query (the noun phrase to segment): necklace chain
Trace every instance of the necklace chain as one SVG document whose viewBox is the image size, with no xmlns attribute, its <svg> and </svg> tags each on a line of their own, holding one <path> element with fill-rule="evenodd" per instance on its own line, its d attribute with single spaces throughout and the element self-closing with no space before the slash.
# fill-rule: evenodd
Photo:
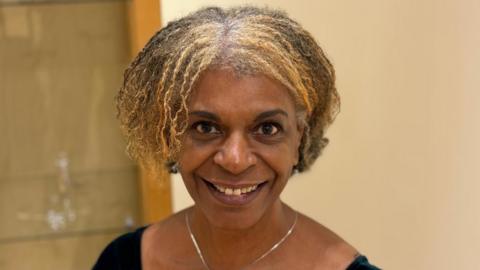
<svg viewBox="0 0 480 270">
<path fill-rule="evenodd" d="M 256 259 L 244 267 L 246 267 L 250 266 L 261 260 L 267 256 L 281 245 L 288 237 L 293 231 L 293 230 L 296 225 L 298 217 L 298 212 L 295 212 L 295 218 L 293 223 L 288 230 L 285 235 L 268 250 Z M 191 229 L 189 218 L 188 214 L 186 212 L 185 216 L 185 220 L 188 230 L 191 239 L 195 247 L 196 251 L 202 262 L 204 266 L 207 270 L 211 270 L 210 269 L 207 263 L 193 233 Z"/>
</svg>

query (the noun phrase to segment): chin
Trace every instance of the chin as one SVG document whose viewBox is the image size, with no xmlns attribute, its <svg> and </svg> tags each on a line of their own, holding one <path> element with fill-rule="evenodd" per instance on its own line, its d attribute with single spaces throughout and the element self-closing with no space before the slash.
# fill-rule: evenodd
<svg viewBox="0 0 480 270">
<path fill-rule="evenodd" d="M 264 177 L 270 180 L 256 181 L 255 189 L 246 192 L 239 195 L 227 195 L 224 190 L 217 188 L 212 182 L 194 173 L 189 180 L 185 182 L 188 191 L 195 202 L 195 207 L 200 215 L 213 227 L 229 230 L 241 230 L 250 228 L 254 226 L 263 218 L 271 214 L 275 204 L 280 206 L 279 192 L 284 188 L 280 186 L 281 182 L 275 177 Z"/>
<path fill-rule="evenodd" d="M 229 230 L 239 230 L 248 229 L 252 227 L 259 222 L 259 221 L 263 216 L 265 212 L 256 211 L 252 212 L 253 209 L 236 209 L 210 210 L 206 210 L 200 209 L 211 225 L 218 228 Z"/>
</svg>

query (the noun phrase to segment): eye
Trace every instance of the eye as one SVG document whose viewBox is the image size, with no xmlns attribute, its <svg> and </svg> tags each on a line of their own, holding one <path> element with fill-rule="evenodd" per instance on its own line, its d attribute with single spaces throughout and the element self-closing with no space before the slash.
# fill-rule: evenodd
<svg viewBox="0 0 480 270">
<path fill-rule="evenodd" d="M 267 122 L 268 123 L 263 123 L 260 125 L 259 125 L 255 131 L 256 134 L 267 136 L 271 136 L 275 135 L 281 130 L 281 126 L 279 124 L 275 123 Z"/>
<path fill-rule="evenodd" d="M 220 132 L 214 124 L 210 122 L 205 121 L 201 121 L 193 124 L 192 127 L 195 131 L 201 134 L 219 134 Z"/>
</svg>

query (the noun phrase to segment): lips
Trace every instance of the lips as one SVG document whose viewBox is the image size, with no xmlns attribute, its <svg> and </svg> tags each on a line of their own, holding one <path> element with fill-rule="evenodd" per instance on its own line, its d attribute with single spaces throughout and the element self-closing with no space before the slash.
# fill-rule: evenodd
<svg viewBox="0 0 480 270">
<path fill-rule="evenodd" d="M 236 186 L 213 183 L 203 178 L 201 178 L 208 188 L 211 195 L 224 204 L 231 205 L 243 205 L 248 203 L 252 201 L 260 192 L 265 185 L 266 185 L 267 181 L 262 182 L 257 184 L 235 185 Z"/>
<path fill-rule="evenodd" d="M 248 193 L 256 190 L 258 186 L 258 184 L 256 185 L 252 185 L 244 187 L 239 188 L 241 187 L 234 188 L 236 187 L 231 187 L 214 184 L 212 183 L 215 188 L 219 191 L 227 195 L 233 195 L 237 196 L 242 194 L 246 194 Z"/>
</svg>

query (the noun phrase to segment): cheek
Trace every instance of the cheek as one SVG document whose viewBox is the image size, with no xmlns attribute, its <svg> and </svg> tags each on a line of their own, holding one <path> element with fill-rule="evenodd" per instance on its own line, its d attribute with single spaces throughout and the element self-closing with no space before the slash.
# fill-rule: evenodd
<svg viewBox="0 0 480 270">
<path fill-rule="evenodd" d="M 178 155 L 177 161 L 179 168 L 179 172 L 181 176 L 185 186 L 188 192 L 194 201 L 198 201 L 198 190 L 197 183 L 194 178 L 194 174 L 196 169 L 198 169 L 207 158 L 208 154 L 204 151 L 199 150 L 198 148 L 194 146 L 191 140 L 186 140 L 182 142 L 182 147 Z"/>
<path fill-rule="evenodd" d="M 203 146 L 199 146 L 194 143 L 191 139 L 185 139 L 182 143 L 182 147 L 179 153 L 177 162 L 181 170 L 185 175 L 189 173 L 196 168 L 198 168 L 211 154 L 211 147 Z"/>
<path fill-rule="evenodd" d="M 292 148 L 290 144 L 284 144 L 271 147 L 267 149 L 263 149 L 261 156 L 264 161 L 278 174 L 282 176 L 286 176 L 288 178 L 295 163 L 297 154 L 296 155 L 297 150 Z"/>
</svg>

